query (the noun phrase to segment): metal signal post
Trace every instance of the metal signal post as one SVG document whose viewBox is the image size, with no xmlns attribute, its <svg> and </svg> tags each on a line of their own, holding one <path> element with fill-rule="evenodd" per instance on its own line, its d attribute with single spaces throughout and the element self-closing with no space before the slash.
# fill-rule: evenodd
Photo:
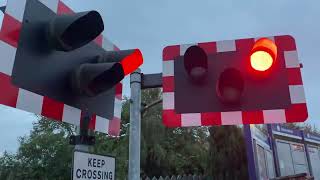
<svg viewBox="0 0 320 180">
<path fill-rule="evenodd" d="M 132 73 L 130 77 L 131 94 L 130 105 L 130 127 L 129 148 L 129 161 L 128 178 L 129 180 L 133 180 L 140 179 L 140 152 L 141 130 L 141 78 L 141 73 L 140 69 L 138 69 Z"/>
<path fill-rule="evenodd" d="M 130 77 L 131 94 L 130 105 L 130 125 L 129 148 L 129 160 L 128 179 L 133 180 L 140 179 L 140 157 L 141 135 L 141 115 L 145 110 L 141 106 L 141 89 L 156 88 L 162 86 L 162 78 L 161 73 L 157 74 L 148 74 L 146 75 L 142 74 L 140 69 L 138 69 L 132 73 Z M 156 104 L 162 101 L 156 101 L 155 104 Z M 152 103 L 150 107 L 154 105 Z"/>
</svg>

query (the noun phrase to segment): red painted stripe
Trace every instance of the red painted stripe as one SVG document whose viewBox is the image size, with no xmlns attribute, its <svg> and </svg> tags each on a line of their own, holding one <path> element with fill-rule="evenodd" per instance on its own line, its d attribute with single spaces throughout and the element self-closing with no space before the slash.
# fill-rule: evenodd
<svg viewBox="0 0 320 180">
<path fill-rule="evenodd" d="M 6 105 L 7 106 L 16 107 L 17 100 L 18 96 L 18 93 L 19 89 L 12 84 L 11 83 L 11 77 L 5 74 L 0 72 L 0 90 L 1 88 L 0 95 L 0 104 Z"/>
<path fill-rule="evenodd" d="M 208 113 L 201 113 L 201 125 L 205 126 L 216 125 L 220 125 L 222 124 L 221 119 L 221 113 L 219 112 L 212 112 Z"/>
<path fill-rule="evenodd" d="M 300 68 L 287 68 L 288 78 L 288 84 L 291 85 L 301 85 L 303 84 L 302 80 L 301 71 L 300 73 Z"/>
<path fill-rule="evenodd" d="M 251 52 L 252 49 L 254 45 L 255 41 L 253 38 L 249 38 L 251 39 L 243 39 L 237 40 L 235 41 L 236 47 L 237 52 L 241 53 L 244 58 L 243 62 L 248 72 L 253 74 L 254 75 L 256 73 L 251 66 L 249 59 Z"/>
<path fill-rule="evenodd" d="M 96 115 L 93 115 L 91 118 L 89 125 L 89 129 L 94 130 L 95 130 L 96 120 Z"/>
<path fill-rule="evenodd" d="M 95 42 L 100 46 L 102 47 L 103 37 L 101 34 L 93 41 Z"/>
<path fill-rule="evenodd" d="M 176 114 L 174 110 L 163 110 L 162 114 L 163 124 L 168 127 L 181 127 L 181 114 Z"/>
<path fill-rule="evenodd" d="M 264 123 L 263 112 L 264 111 L 243 111 L 242 114 L 242 118 L 243 124 L 262 124 Z"/>
<path fill-rule="evenodd" d="M 199 43 L 198 46 L 202 48 L 207 54 L 213 54 L 217 52 L 216 43 L 217 42 L 207 42 L 205 43 Z"/>
<path fill-rule="evenodd" d="M 180 46 L 178 45 L 174 46 L 168 46 L 163 49 L 163 61 L 172 60 L 179 56 L 180 56 Z"/>
<path fill-rule="evenodd" d="M 60 102 L 54 100 L 48 97 L 44 97 L 42 109 L 42 111 L 41 115 L 60 121 L 62 121 L 63 113 L 64 104 Z"/>
<path fill-rule="evenodd" d="M 174 92 L 174 76 L 169 76 L 171 77 L 163 77 L 163 92 Z"/>
<path fill-rule="evenodd" d="M 57 14 L 69 14 L 74 13 L 74 11 L 66 5 L 60 0 L 59 0 Z"/>
<path fill-rule="evenodd" d="M 248 54 L 248 56 L 249 56 L 252 49 L 254 45 L 255 41 L 253 38 L 248 38 L 250 39 L 243 39 L 237 40 L 235 41 L 236 45 L 236 50 L 246 54 Z"/>
<path fill-rule="evenodd" d="M 303 103 L 299 104 L 292 104 L 290 108 L 285 110 L 286 118 L 287 123 L 299 122 L 303 122 L 308 118 L 308 114 L 307 107 L 306 103 Z"/>
<path fill-rule="evenodd" d="M 121 120 L 118 118 L 114 117 L 113 120 L 109 121 L 109 125 L 108 134 L 112 136 L 119 136 L 120 134 L 120 130 Z"/>
<path fill-rule="evenodd" d="M 118 83 L 115 88 L 115 94 L 116 98 L 121 100 L 122 98 L 122 91 L 123 87 L 122 83 Z"/>
<path fill-rule="evenodd" d="M 284 35 L 286 36 L 275 36 L 275 42 L 277 46 L 279 51 L 289 51 L 296 50 L 296 46 L 295 41 L 293 37 L 288 35 Z"/>
<path fill-rule="evenodd" d="M 122 94 L 123 86 L 123 84 L 122 83 L 118 83 L 115 88 L 117 88 L 115 90 L 115 94 Z"/>
<path fill-rule="evenodd" d="M 21 22 L 20 22 L 11 16 L 7 14 L 4 14 L 4 16 L 1 30 L 0 35 L 0 40 L 1 40 L 17 48 L 18 44 L 19 36 L 21 28 Z"/>
</svg>

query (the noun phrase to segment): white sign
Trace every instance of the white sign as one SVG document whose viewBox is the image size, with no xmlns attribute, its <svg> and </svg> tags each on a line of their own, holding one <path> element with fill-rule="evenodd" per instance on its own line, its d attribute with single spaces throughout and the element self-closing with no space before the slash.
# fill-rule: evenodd
<svg viewBox="0 0 320 180">
<path fill-rule="evenodd" d="M 113 157 L 87 153 L 79 151 L 74 151 L 73 164 L 73 180 L 95 179 L 104 180 L 115 180 L 115 158 Z"/>
</svg>

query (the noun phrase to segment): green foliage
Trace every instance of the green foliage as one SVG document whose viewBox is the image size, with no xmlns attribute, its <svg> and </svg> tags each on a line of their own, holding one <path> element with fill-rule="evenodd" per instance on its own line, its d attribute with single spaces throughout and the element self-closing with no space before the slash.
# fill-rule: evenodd
<svg viewBox="0 0 320 180">
<path fill-rule="evenodd" d="M 248 174 L 246 153 L 245 144 L 242 131 L 240 127 L 234 126 L 218 126 L 216 127 L 211 127 L 209 131 L 210 131 L 210 136 L 209 140 L 210 146 L 210 164 L 209 162 L 210 175 L 215 179 L 230 179 L 234 180 L 241 179 L 248 179 Z"/>
<path fill-rule="evenodd" d="M 182 128 L 170 129 L 163 126 L 161 114 L 162 109 L 162 105 L 161 103 L 149 109 L 145 113 L 142 118 L 141 160 L 141 170 L 143 174 L 150 177 L 154 176 L 178 174 L 191 174 L 204 173 L 206 165 L 208 145 L 206 141 L 207 135 L 207 128 Z M 149 90 L 144 90 L 142 98 L 142 103 L 149 104 L 161 98 L 161 91 L 158 89 L 153 89 Z"/>
<path fill-rule="evenodd" d="M 93 149 L 93 152 L 96 153 L 108 155 L 112 155 L 112 156 L 116 157 L 116 173 L 117 179 L 124 179 L 127 177 L 128 167 L 128 151 L 129 145 L 128 147 L 129 141 L 128 131 L 129 125 L 128 126 L 129 118 L 129 101 L 126 97 L 123 106 L 121 118 L 122 119 L 120 137 L 116 138 L 111 138 L 101 133 L 95 133 L 96 137 L 96 144 Z"/>
<path fill-rule="evenodd" d="M 71 158 L 72 148 L 69 146 L 67 137 L 71 135 L 73 131 L 69 125 L 56 123 L 42 118 L 40 121 L 33 123 L 33 129 L 30 134 L 30 136 L 20 137 L 19 140 L 20 146 L 16 155 L 5 153 L 3 157 L 0 159 L 1 173 L 0 179 L 61 179 L 70 178 Z"/>
</svg>

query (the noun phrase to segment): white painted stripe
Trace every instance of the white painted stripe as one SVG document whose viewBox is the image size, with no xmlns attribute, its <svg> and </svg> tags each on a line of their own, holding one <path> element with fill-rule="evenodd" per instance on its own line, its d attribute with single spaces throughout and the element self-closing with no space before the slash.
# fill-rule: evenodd
<svg viewBox="0 0 320 180">
<path fill-rule="evenodd" d="M 232 111 L 230 112 L 221 112 L 221 117 L 222 125 L 230 125 L 243 124 L 242 121 L 242 112 L 240 111 Z"/>
<path fill-rule="evenodd" d="M 110 51 L 114 51 L 114 47 L 113 43 L 110 43 L 112 42 L 108 39 L 104 37 L 103 36 L 102 42 L 102 46 L 105 50 Z"/>
<path fill-rule="evenodd" d="M 116 117 L 120 119 L 121 119 L 121 115 L 122 105 L 122 101 L 116 98 L 115 97 L 114 110 L 114 117 Z"/>
<path fill-rule="evenodd" d="M 21 22 L 22 22 L 25 8 L 26 2 L 26 0 L 8 0 L 6 8 L 6 13 L 13 17 Z"/>
<path fill-rule="evenodd" d="M 96 116 L 95 130 L 103 133 L 108 133 L 109 125 L 109 120 L 105 118 L 99 117 L 101 116 Z"/>
<path fill-rule="evenodd" d="M 56 13 L 58 8 L 58 4 L 59 0 L 39 0 L 39 1 L 49 8 L 54 12 Z"/>
<path fill-rule="evenodd" d="M 274 36 L 269 36 L 271 37 L 256 37 L 255 40 L 256 41 L 262 38 L 267 38 L 273 41 L 274 43 L 275 41 Z"/>
<path fill-rule="evenodd" d="M 43 96 L 39 95 L 29 91 L 23 89 L 19 89 L 18 98 L 16 107 L 19 109 L 38 114 L 41 114 L 42 110 L 43 100 Z"/>
<path fill-rule="evenodd" d="M 263 110 L 264 123 L 285 123 L 286 121 L 285 110 L 281 109 L 276 109 L 274 110 Z"/>
<path fill-rule="evenodd" d="M 164 93 L 163 94 L 163 109 L 166 110 L 170 110 L 174 109 L 175 105 L 174 107 L 174 92 L 166 92 Z"/>
<path fill-rule="evenodd" d="M 298 57 L 297 51 L 284 51 L 285 62 L 286 64 L 286 68 L 296 68 L 300 67 L 300 65 Z"/>
<path fill-rule="evenodd" d="M 65 122 L 79 126 L 80 126 L 81 112 L 82 111 L 78 109 L 67 105 L 66 104 L 64 105 L 62 121 Z"/>
<path fill-rule="evenodd" d="M 181 114 L 181 124 L 183 127 L 196 126 L 201 126 L 201 114 L 199 113 L 190 113 L 186 114 Z"/>
<path fill-rule="evenodd" d="M 11 46 L 8 44 L 2 41 L 0 41 L 0 72 L 4 73 L 11 76 L 14 63 L 16 51 L 16 48 Z"/>
<path fill-rule="evenodd" d="M 188 48 L 192 46 L 197 45 L 198 44 L 184 44 L 180 45 L 180 55 L 183 56 L 184 56 L 185 53 Z"/>
<path fill-rule="evenodd" d="M 228 40 L 224 41 L 217 41 L 216 44 L 217 48 L 217 52 L 223 52 L 232 51 L 236 51 L 236 45 L 234 40 Z"/>
<path fill-rule="evenodd" d="M 163 71 L 162 73 L 163 77 L 174 76 L 174 61 L 172 60 L 168 61 L 163 61 Z"/>
<path fill-rule="evenodd" d="M 305 95 L 303 85 L 289 85 L 289 89 L 291 101 L 292 104 L 305 103 L 306 103 Z"/>
</svg>

